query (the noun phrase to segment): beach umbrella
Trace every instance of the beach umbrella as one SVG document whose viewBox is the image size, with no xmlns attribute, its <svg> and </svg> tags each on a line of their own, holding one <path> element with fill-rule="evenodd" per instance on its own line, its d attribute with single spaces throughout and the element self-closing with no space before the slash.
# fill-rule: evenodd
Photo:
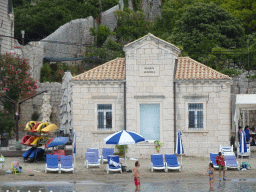
<svg viewBox="0 0 256 192">
<path fill-rule="evenodd" d="M 73 135 L 73 154 L 74 162 L 74 166 L 75 168 L 76 158 L 76 134 L 74 130 Z"/>
<path fill-rule="evenodd" d="M 134 132 L 130 131 L 123 130 L 106 137 L 104 140 L 105 143 L 108 144 L 124 145 L 133 144 L 143 141 L 145 141 L 145 139 L 140 135 Z M 126 160 L 126 149 L 125 151 L 125 162 Z"/>
<path fill-rule="evenodd" d="M 182 154 L 184 154 L 184 151 L 182 141 L 181 135 L 182 135 L 181 131 L 179 129 L 177 136 L 176 145 L 176 149 L 175 153 L 181 155 L 181 168 L 182 166 Z"/>
<path fill-rule="evenodd" d="M 241 165 L 242 163 L 243 154 L 247 152 L 246 137 L 245 131 L 243 129 L 240 134 L 240 143 L 239 150 L 241 157 Z"/>
</svg>

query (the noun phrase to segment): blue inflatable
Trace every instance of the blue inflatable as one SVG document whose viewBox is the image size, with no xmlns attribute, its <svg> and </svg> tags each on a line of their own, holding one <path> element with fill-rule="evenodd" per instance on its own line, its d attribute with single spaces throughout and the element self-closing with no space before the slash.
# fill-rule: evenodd
<svg viewBox="0 0 256 192">
<path fill-rule="evenodd" d="M 44 157 L 43 156 L 45 151 L 43 149 L 39 148 L 37 150 L 33 150 L 29 156 L 28 157 L 32 162 L 35 158 L 36 156 L 36 159 L 40 159 Z"/>
<path fill-rule="evenodd" d="M 31 148 L 25 152 L 22 156 L 23 156 L 24 160 L 28 158 L 31 153 L 35 150 L 37 149 L 35 148 L 31 147 L 33 148 Z"/>
</svg>

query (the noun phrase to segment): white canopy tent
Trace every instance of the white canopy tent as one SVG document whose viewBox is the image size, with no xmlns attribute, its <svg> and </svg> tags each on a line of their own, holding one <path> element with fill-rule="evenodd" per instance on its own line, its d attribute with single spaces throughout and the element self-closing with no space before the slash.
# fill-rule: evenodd
<svg viewBox="0 0 256 192">
<path fill-rule="evenodd" d="M 236 106 L 234 119 L 236 127 L 236 141 L 235 145 L 238 146 L 238 140 L 239 138 L 237 137 L 238 133 L 238 123 L 240 116 L 241 110 L 243 114 L 243 116 L 242 114 L 243 122 L 243 130 L 245 127 L 245 110 L 247 113 L 247 123 L 249 126 L 249 111 L 252 110 L 256 110 L 256 94 L 237 94 L 236 97 Z"/>
</svg>

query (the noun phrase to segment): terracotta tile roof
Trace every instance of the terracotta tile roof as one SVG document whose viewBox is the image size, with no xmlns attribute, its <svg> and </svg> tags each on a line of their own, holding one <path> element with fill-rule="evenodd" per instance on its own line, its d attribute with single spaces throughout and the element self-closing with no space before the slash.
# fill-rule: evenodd
<svg viewBox="0 0 256 192">
<path fill-rule="evenodd" d="M 160 41 L 168 44 L 180 50 L 179 48 L 172 44 L 166 41 L 164 41 L 164 40 L 157 37 L 150 33 L 148 33 L 148 34 L 132 42 L 127 44 L 127 45 L 124 46 L 124 48 L 134 43 L 139 41 L 149 35 L 149 36 L 154 37 L 154 38 L 159 40 Z"/>
<path fill-rule="evenodd" d="M 187 80 L 192 79 L 190 80 L 206 79 L 210 79 L 215 80 L 226 79 L 231 80 L 233 79 L 228 76 L 223 74 L 211 68 L 192 59 L 188 57 L 179 57 L 178 60 L 177 68 L 175 76 L 175 79 L 180 80 Z"/>
<path fill-rule="evenodd" d="M 125 78 L 125 58 L 117 58 L 115 59 L 110 61 L 106 63 L 92 69 L 83 73 L 72 78 L 72 80 L 82 81 L 101 80 L 124 80 Z"/>
</svg>

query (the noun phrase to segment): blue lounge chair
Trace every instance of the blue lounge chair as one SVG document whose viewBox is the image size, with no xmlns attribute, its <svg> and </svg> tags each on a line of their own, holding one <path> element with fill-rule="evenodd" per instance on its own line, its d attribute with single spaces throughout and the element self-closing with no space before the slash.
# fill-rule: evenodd
<svg viewBox="0 0 256 192">
<path fill-rule="evenodd" d="M 228 168 L 231 169 L 236 169 L 240 170 L 240 167 L 237 160 L 236 161 L 236 156 L 234 155 L 226 155 L 224 156 L 225 160 L 225 165 L 227 170 Z"/>
<path fill-rule="evenodd" d="M 114 148 L 103 148 L 102 151 L 102 160 L 101 158 L 102 162 L 102 165 L 105 160 L 107 163 L 107 160 L 108 155 L 114 155 Z"/>
<path fill-rule="evenodd" d="M 179 170 L 180 172 L 181 168 L 179 162 L 177 160 L 177 155 L 175 154 L 165 154 L 165 172 L 168 172 L 169 169 L 174 170 Z"/>
<path fill-rule="evenodd" d="M 59 164 L 58 155 L 46 155 L 46 162 L 45 169 L 45 173 L 47 173 L 47 171 L 58 171 L 59 173 L 60 168 Z"/>
<path fill-rule="evenodd" d="M 60 168 L 59 173 L 61 173 L 61 171 L 66 171 L 64 172 L 72 171 L 74 174 L 74 166 L 72 161 L 72 157 L 71 155 L 65 156 L 61 155 L 60 160 Z"/>
<path fill-rule="evenodd" d="M 155 169 L 160 170 L 165 170 L 165 166 L 163 160 L 163 155 L 161 154 L 152 154 L 151 157 L 151 161 L 150 168 L 153 173 L 154 168 Z"/>
<path fill-rule="evenodd" d="M 99 149 L 97 148 L 89 148 L 88 147 L 87 152 L 95 152 L 100 163 L 101 157 L 99 155 Z"/>
<path fill-rule="evenodd" d="M 88 169 L 89 166 L 97 167 L 100 167 L 100 162 L 96 153 L 94 152 L 86 152 L 85 156 L 86 156 L 85 165 Z"/>
<path fill-rule="evenodd" d="M 119 170 L 121 174 L 122 173 L 121 164 L 119 162 L 119 156 L 115 155 L 108 155 L 107 160 L 108 160 L 108 164 L 106 166 L 107 174 L 109 174 L 109 171 L 118 171 L 119 173 Z"/>
<path fill-rule="evenodd" d="M 216 162 L 216 158 L 218 154 L 216 153 L 210 153 L 210 163 L 213 163 L 214 168 L 219 168 Z"/>
</svg>

